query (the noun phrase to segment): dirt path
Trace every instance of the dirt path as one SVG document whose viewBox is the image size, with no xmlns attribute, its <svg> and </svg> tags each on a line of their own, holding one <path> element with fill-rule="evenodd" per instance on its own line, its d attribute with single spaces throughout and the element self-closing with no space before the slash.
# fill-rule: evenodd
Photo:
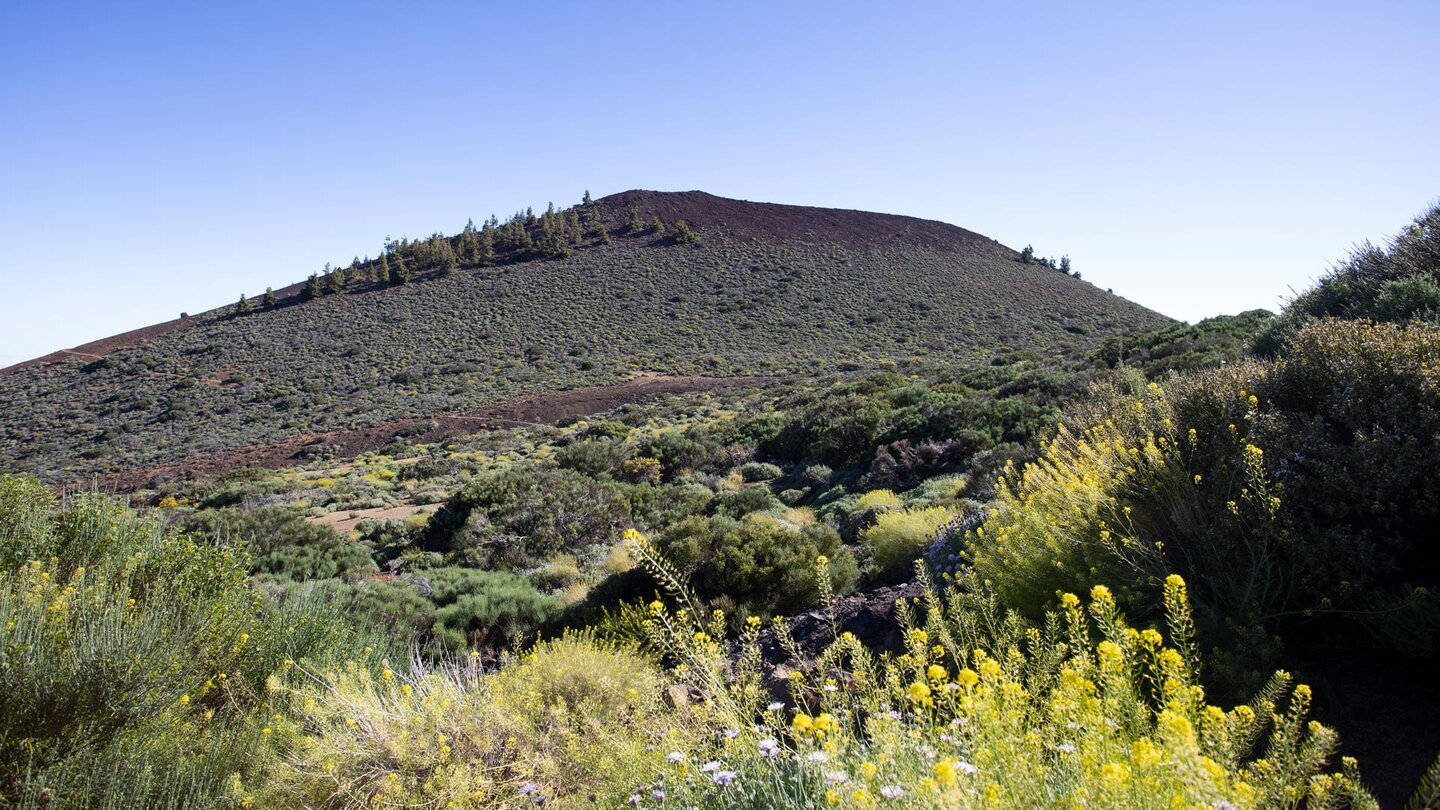
<svg viewBox="0 0 1440 810">
<path fill-rule="evenodd" d="M 177 464 L 114 473 L 77 483 L 79 487 L 125 492 L 145 487 L 154 481 L 193 475 L 213 476 L 244 467 L 280 468 L 303 463 L 302 451 L 308 446 L 325 445 L 336 447 L 335 458 L 348 458 L 385 446 L 402 434 L 411 443 L 433 443 L 448 436 L 521 425 L 549 424 L 566 417 L 599 414 L 624 405 L 675 394 L 754 385 L 769 380 L 763 377 L 666 376 L 647 374 L 619 384 L 579 388 L 520 397 L 467 411 L 399 420 L 375 427 L 304 435 L 280 442 L 221 452 L 194 455 Z"/>
<path fill-rule="evenodd" d="M 345 510 L 334 512 L 318 517 L 306 518 L 311 523 L 331 526 L 342 536 L 348 533 L 364 520 L 388 521 L 389 520 L 404 519 L 416 514 L 431 514 L 443 504 L 437 503 L 432 504 L 410 505 L 359 510 Z"/>
</svg>

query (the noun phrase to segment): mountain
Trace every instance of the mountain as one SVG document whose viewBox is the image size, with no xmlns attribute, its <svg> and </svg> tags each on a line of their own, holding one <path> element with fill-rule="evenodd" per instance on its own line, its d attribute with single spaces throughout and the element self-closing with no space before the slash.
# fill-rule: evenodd
<svg viewBox="0 0 1440 810">
<path fill-rule="evenodd" d="M 586 387 L 623 386 L 638 377 L 778 377 L 921 362 L 975 361 L 1090 351 L 1108 335 L 1160 328 L 1171 320 L 961 227 L 903 216 L 739 201 L 697 192 L 630 191 L 568 209 L 469 226 L 458 235 L 393 243 L 384 257 L 276 290 L 273 307 L 252 294 L 245 313 L 231 306 L 139 330 L 0 370 L 0 466 L 58 482 L 217 458 L 254 446 L 356 449 L 328 438 L 366 431 L 434 430 L 438 421 L 522 397 Z"/>
</svg>

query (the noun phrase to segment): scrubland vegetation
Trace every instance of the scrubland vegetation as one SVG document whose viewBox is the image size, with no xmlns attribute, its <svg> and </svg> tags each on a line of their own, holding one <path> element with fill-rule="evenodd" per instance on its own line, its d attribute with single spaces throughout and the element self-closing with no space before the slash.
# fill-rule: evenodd
<svg viewBox="0 0 1440 810">
<path fill-rule="evenodd" d="M 1434 801 L 1440 779 L 1434 695 L 1402 706 L 1414 726 L 1378 729 L 1337 673 L 1365 659 L 1401 673 L 1433 670 L 1440 633 L 1440 565 L 1431 536 L 1440 509 L 1433 462 L 1440 448 L 1440 308 L 1415 303 L 1440 272 L 1435 211 L 1382 250 L 1364 249 L 1278 316 L 1255 312 L 1073 344 L 1067 355 L 1036 344 L 973 358 L 935 352 L 886 367 L 826 367 L 733 389 L 691 393 L 593 416 L 390 446 L 352 458 L 309 458 L 289 468 L 156 481 L 129 498 L 57 494 L 30 475 L 0 476 L 0 807 L 599 807 L 700 808 L 1049 807 L 1362 808 Z M 457 276 L 413 277 L 379 301 L 429 285 L 459 284 L 469 271 L 458 261 Z M 714 249 L 719 239 L 687 226 L 680 250 Z M 1390 681 L 1371 668 L 1366 687 L 1382 691 Z"/>
<path fill-rule="evenodd" d="M 1084 352 L 1109 333 L 1162 326 L 1167 319 L 1063 274 L 1018 262 L 1015 252 L 979 237 L 855 244 L 769 238 L 755 232 L 713 227 L 697 244 L 678 243 L 650 227 L 628 230 L 622 202 L 608 198 L 580 207 L 420 240 L 386 240 L 382 258 L 331 271 L 267 308 L 238 313 L 229 307 L 189 317 L 186 327 L 87 363 L 78 358 L 0 378 L 0 455 L 11 467 L 61 484 L 91 475 L 171 462 L 177 446 L 195 454 L 466 409 L 525 394 L 616 382 L 639 372 L 708 375 L 811 375 L 818 369 L 874 369 L 928 359 L 985 361 L 1008 352 Z M 636 197 L 647 223 L 678 194 Z M 920 221 L 866 214 L 891 235 Z M 380 265 L 403 264 L 414 272 L 405 284 L 394 283 Z M 756 217 L 781 217 L 790 207 L 743 204 Z M 565 252 L 537 250 L 547 239 L 564 241 Z M 597 229 L 606 224 L 617 237 L 607 244 Z"/>
</svg>

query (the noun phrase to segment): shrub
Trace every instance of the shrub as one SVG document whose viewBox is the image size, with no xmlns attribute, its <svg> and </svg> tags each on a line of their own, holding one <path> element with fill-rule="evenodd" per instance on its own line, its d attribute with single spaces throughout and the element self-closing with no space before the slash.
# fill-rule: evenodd
<svg viewBox="0 0 1440 810">
<path fill-rule="evenodd" d="M 673 524 L 689 516 L 704 513 L 712 502 L 712 493 L 701 484 L 678 484 L 659 485 L 639 484 L 627 488 L 626 493 L 629 499 L 631 513 L 638 524 L 655 527 Z"/>
<path fill-rule="evenodd" d="M 227 796 L 230 773 L 253 773 L 264 761 L 253 754 L 260 737 L 247 718 L 265 700 L 267 679 L 280 668 L 282 659 L 317 653 L 332 637 L 334 616 L 312 604 L 307 611 L 278 612 L 264 603 L 247 578 L 245 555 L 230 544 L 201 542 L 166 529 L 159 521 L 138 515 L 118 501 L 92 494 L 60 502 L 31 479 L 0 476 L 0 689 L 0 797 L 19 806 L 83 807 L 100 800 L 118 807 L 179 807 L 214 803 Z"/>
<path fill-rule="evenodd" d="M 484 646 L 501 647 L 521 639 L 560 610 L 558 600 L 541 595 L 527 578 L 509 572 L 483 571 L 468 568 L 448 567 L 423 572 L 423 584 L 429 592 L 429 598 L 436 606 L 432 636 L 441 646 L 454 650 L 462 650 Z"/>
<path fill-rule="evenodd" d="M 310 678 L 286 691 L 291 703 L 304 709 L 275 738 L 284 752 L 265 782 L 244 795 L 261 806 L 355 808 L 385 804 L 444 807 L 499 807 L 535 803 L 561 807 L 620 806 L 636 782 L 662 766 L 667 751 L 692 748 L 705 716 L 694 709 L 667 707 L 662 701 L 663 680 L 652 662 L 634 650 L 580 634 L 542 643 L 494 675 L 485 675 L 477 663 L 416 671 L 409 676 L 359 667 L 306 673 Z"/>
<path fill-rule="evenodd" d="M 639 456 L 625 459 L 621 466 L 621 471 L 625 478 L 631 482 L 639 484 L 646 483 L 657 486 L 661 481 L 663 472 L 663 466 L 659 460 L 653 457 Z"/>
<path fill-rule="evenodd" d="M 1375 312 L 1380 320 L 1401 323 L 1416 320 L 1440 321 L 1440 285 L 1430 278 L 1410 277 L 1385 282 L 1380 288 L 1376 298 Z"/>
<path fill-rule="evenodd" d="M 784 474 L 780 467 L 771 463 L 759 462 L 750 462 L 743 465 L 740 469 L 741 477 L 748 482 L 758 482 L 772 480 L 780 477 Z"/>
<path fill-rule="evenodd" d="M 831 468 L 822 464 L 814 464 L 806 467 L 802 475 L 804 480 L 815 486 L 823 486 L 829 484 L 834 473 Z"/>
<path fill-rule="evenodd" d="M 954 516 L 948 508 L 937 506 L 924 508 L 881 512 L 876 518 L 875 523 L 861 532 L 860 537 L 867 559 L 867 569 L 879 580 L 888 581 L 903 577 L 910 569 L 914 561 L 933 538 L 938 528 L 946 523 Z"/>
<path fill-rule="evenodd" d="M 854 503 L 854 513 L 868 512 L 880 513 L 902 508 L 904 503 L 901 498 L 892 491 L 887 489 L 876 489 L 867 492 L 858 497 Z"/>
<path fill-rule="evenodd" d="M 337 578 L 354 579 L 373 573 L 377 568 L 364 548 L 339 536 L 332 527 L 310 523 L 292 509 L 281 507 L 265 507 L 251 510 L 228 509 L 199 511 L 185 517 L 179 524 L 191 534 L 245 544 L 250 556 L 251 572 L 283 580 L 297 581 Z"/>
<path fill-rule="evenodd" d="M 1043 625 L 1027 625 L 984 591 L 938 593 L 928 585 L 913 611 L 905 602 L 896 613 L 905 651 L 900 657 L 877 656 L 844 633 L 819 655 L 812 670 L 823 675 L 819 685 L 800 670 L 789 682 L 793 706 L 759 707 L 772 698 L 759 689 L 759 627 L 746 630 L 735 678 L 726 680 L 722 647 L 712 641 L 716 620 L 653 603 L 644 627 L 650 643 L 677 661 L 673 676 L 715 706 L 730 729 L 709 746 L 676 754 L 645 787 L 657 807 L 750 808 L 893 807 L 985 807 L 1018 808 L 1089 805 L 1118 808 L 1195 805 L 1249 807 L 1292 806 L 1301 795 L 1319 807 L 1375 808 L 1353 759 L 1345 758 L 1338 772 L 1323 773 L 1339 742 L 1334 731 L 1307 718 L 1314 693 L 1282 671 L 1249 703 L 1227 711 L 1209 703 L 1197 680 L 1199 671 L 1185 582 L 1170 576 L 1162 590 L 1168 634 L 1129 626 L 1105 587 L 1093 588 L 1089 606 L 1067 592 Z M 671 582 L 678 602 L 691 603 L 656 549 L 637 536 L 636 552 L 659 580 Z M 794 649 L 794 641 L 777 627 L 781 646 Z M 709 760 L 700 770 L 685 764 Z M 631 803 L 645 802 L 638 790 Z"/>
<path fill-rule="evenodd" d="M 1440 608 L 1433 599 L 1415 598 L 1440 584 L 1440 546 L 1431 539 L 1440 514 L 1440 492 L 1434 484 L 1435 459 L 1440 456 L 1440 328 L 1416 323 L 1408 327 L 1360 322 L 1324 321 L 1302 328 L 1292 340 L 1289 352 L 1257 386 L 1263 406 L 1256 430 L 1267 450 L 1266 464 L 1283 490 L 1284 516 L 1306 551 L 1297 559 L 1296 586 L 1305 607 L 1321 611 L 1328 606 L 1416 652 L 1431 651 L 1440 639 Z"/>
<path fill-rule="evenodd" d="M 715 514 L 728 516 L 734 518 L 740 518 L 753 512 L 764 512 L 777 510 L 785 506 L 767 486 L 750 486 L 738 490 L 721 492 L 716 495 L 711 502 L 711 509 Z"/>
<path fill-rule="evenodd" d="M 819 601 L 823 589 L 813 562 L 823 555 L 830 560 L 827 587 L 840 594 L 852 590 L 858 578 L 858 567 L 833 528 L 818 523 L 798 529 L 787 527 L 766 516 L 755 515 L 740 521 L 724 517 L 687 519 L 663 532 L 656 540 L 656 547 L 674 562 L 698 595 L 707 600 L 720 600 L 742 612 L 740 618 L 806 609 Z"/>
<path fill-rule="evenodd" d="M 710 448 L 695 439 L 677 432 L 663 432 L 648 438 L 639 444 L 636 454 L 657 459 L 662 465 L 665 475 L 672 476 L 682 470 L 694 469 L 701 465 L 708 456 Z"/>
<path fill-rule="evenodd" d="M 432 517 L 426 531 L 426 546 L 448 552 L 456 560 L 475 567 L 505 569 L 530 567 L 560 551 L 576 551 L 612 541 L 631 519 L 627 500 L 619 484 L 599 483 L 575 471 L 523 467 L 483 476 L 460 490 Z"/>
<path fill-rule="evenodd" d="M 606 439 L 584 439 L 561 448 L 556 454 L 556 463 L 563 468 L 574 470 L 590 477 L 610 476 L 619 470 L 626 459 L 626 451 L 624 445 L 617 441 Z"/>
</svg>

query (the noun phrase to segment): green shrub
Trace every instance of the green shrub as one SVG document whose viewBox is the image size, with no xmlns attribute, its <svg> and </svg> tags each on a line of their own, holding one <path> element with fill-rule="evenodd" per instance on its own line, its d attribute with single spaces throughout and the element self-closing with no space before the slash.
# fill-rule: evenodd
<svg viewBox="0 0 1440 810">
<path fill-rule="evenodd" d="M 751 483 L 772 480 L 780 477 L 784 474 L 782 469 L 774 464 L 762 462 L 750 462 L 743 465 L 740 469 L 741 476 L 747 482 Z"/>
<path fill-rule="evenodd" d="M 392 581 L 370 580 L 353 583 L 333 579 L 298 583 L 286 582 L 269 586 L 276 601 L 286 604 L 320 603 L 332 606 L 335 611 L 357 626 L 373 629 L 377 633 L 385 635 L 400 647 L 426 644 L 435 623 L 435 603 L 420 594 L 412 581 L 401 579 Z"/>
<path fill-rule="evenodd" d="M 180 525 L 192 535 L 222 539 L 227 542 L 243 543 L 248 550 L 251 562 L 251 572 L 282 580 L 300 581 L 333 578 L 356 579 L 374 572 L 377 568 L 365 548 L 341 537 L 331 527 L 311 523 L 292 509 L 281 507 L 266 507 L 252 510 L 231 509 L 198 511 L 185 517 Z"/>
<path fill-rule="evenodd" d="M 937 530 L 954 516 L 948 508 L 938 506 L 882 512 L 877 515 L 875 523 L 862 531 L 860 537 L 867 558 L 867 568 L 877 580 L 891 581 L 904 576 L 929 542 L 934 539 Z"/>
<path fill-rule="evenodd" d="M 482 646 L 501 647 L 521 639 L 560 611 L 559 600 L 540 594 L 527 578 L 508 572 L 481 571 L 463 568 L 442 568 L 425 572 L 424 577 L 433 592 L 430 598 L 436 605 L 433 637 L 440 645 L 453 650 L 474 649 Z"/>
<path fill-rule="evenodd" d="M 804 480 L 815 486 L 824 486 L 829 484 L 834 474 L 830 467 L 820 464 L 814 464 L 806 467 L 802 476 Z"/>
<path fill-rule="evenodd" d="M 625 447 L 621 442 L 608 439 L 584 439 L 561 448 L 556 454 L 556 462 L 560 467 L 573 470 L 591 477 L 611 476 L 619 471 L 627 455 Z"/>
<path fill-rule="evenodd" d="M 833 592 L 845 593 L 853 589 L 859 574 L 853 557 L 833 528 L 818 523 L 797 530 L 780 524 L 771 517 L 756 514 L 740 520 L 719 516 L 710 519 L 690 518 L 664 531 L 654 542 L 659 551 L 672 560 L 700 596 L 740 611 L 743 616 L 792 612 L 816 605 L 821 595 L 821 585 L 816 575 L 815 560 L 821 556 L 829 557 L 829 587 Z"/>
<path fill-rule="evenodd" d="M 483 476 L 460 490 L 432 518 L 426 530 L 426 546 L 447 552 L 455 561 L 481 568 L 512 569 L 532 567 L 557 552 L 573 552 L 613 541 L 631 518 L 625 493 L 619 484 L 602 483 L 570 470 L 554 470 L 538 467 L 523 467 Z"/>
<path fill-rule="evenodd" d="M 1375 312 L 1379 320 L 1401 323 L 1417 320 L 1435 321 L 1440 319 L 1440 287 L 1434 279 L 1422 277 L 1409 277 L 1388 281 L 1382 284 L 1376 297 Z"/>
<path fill-rule="evenodd" d="M 246 575 L 248 562 L 234 546 L 184 537 L 110 499 L 91 494 L 60 502 L 30 479 L 0 476 L 0 709 L 0 797 L 21 806 L 181 807 L 214 802 L 227 794 L 230 773 L 251 773 L 264 763 L 254 755 L 259 733 L 246 719 L 266 699 L 265 683 L 286 658 L 314 654 L 334 635 L 327 611 L 277 612 L 263 602 Z"/>
<path fill-rule="evenodd" d="M 714 513 L 738 519 L 753 512 L 765 512 L 781 509 L 784 505 L 767 486 L 750 486 L 739 490 L 720 492 L 711 501 L 711 508 Z"/>
<path fill-rule="evenodd" d="M 636 523 L 647 527 L 656 528 L 672 524 L 692 515 L 705 513 L 712 501 L 713 493 L 708 489 L 698 484 L 669 484 L 657 486 L 650 484 L 638 484 L 626 488 L 630 511 Z"/>
<path fill-rule="evenodd" d="M 713 448 L 689 435 L 676 432 L 662 432 L 648 438 L 638 445 L 636 455 L 658 459 L 666 476 L 673 476 L 684 470 L 697 469 L 707 461 Z"/>
</svg>

